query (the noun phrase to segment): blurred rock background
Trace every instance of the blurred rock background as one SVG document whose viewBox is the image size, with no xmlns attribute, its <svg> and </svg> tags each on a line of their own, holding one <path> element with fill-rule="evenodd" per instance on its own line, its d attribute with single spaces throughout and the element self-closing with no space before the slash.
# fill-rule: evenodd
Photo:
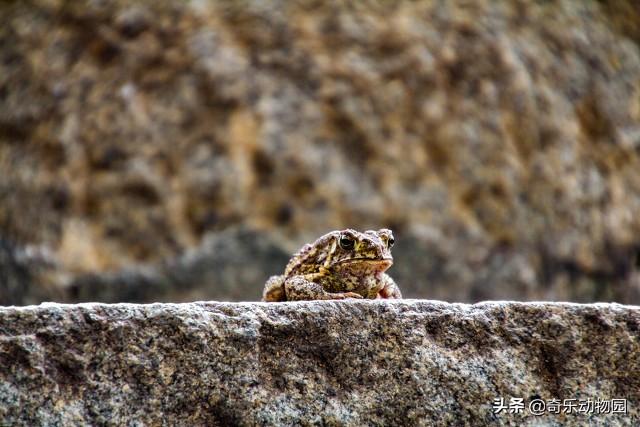
<svg viewBox="0 0 640 427">
<path fill-rule="evenodd" d="M 26 304 L 44 301 L 119 301 L 258 300 L 265 277 L 282 271 L 290 253 L 327 231 L 339 228 L 392 228 L 396 235 L 394 275 L 406 297 L 467 301 L 491 299 L 640 302 L 640 9 L 635 1 L 362 1 L 83 1 L 0 1 L 0 304 Z"/>
</svg>

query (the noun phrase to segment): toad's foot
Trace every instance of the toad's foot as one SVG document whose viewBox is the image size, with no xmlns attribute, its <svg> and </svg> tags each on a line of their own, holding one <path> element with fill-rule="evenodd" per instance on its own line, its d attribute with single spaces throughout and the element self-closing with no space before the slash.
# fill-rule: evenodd
<svg viewBox="0 0 640 427">
<path fill-rule="evenodd" d="M 379 299 L 402 299 L 402 296 L 400 290 L 396 284 L 390 276 L 384 273 L 381 278 L 383 283 L 382 289 L 381 287 L 376 298 Z"/>
<path fill-rule="evenodd" d="M 282 275 L 276 275 L 270 277 L 266 283 L 263 292 L 262 301 L 269 302 L 273 302 L 286 301 L 284 286 L 285 277 Z"/>
<path fill-rule="evenodd" d="M 359 294 L 352 292 L 345 292 L 343 293 L 328 293 L 326 294 L 330 297 L 326 299 L 345 299 L 349 298 L 362 299 L 363 297 Z"/>
</svg>

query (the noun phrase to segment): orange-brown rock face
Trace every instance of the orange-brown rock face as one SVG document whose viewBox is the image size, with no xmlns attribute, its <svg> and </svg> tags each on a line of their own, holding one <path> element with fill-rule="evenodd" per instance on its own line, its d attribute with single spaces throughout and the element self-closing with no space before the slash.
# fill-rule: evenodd
<svg viewBox="0 0 640 427">
<path fill-rule="evenodd" d="M 640 301 L 640 90 L 639 15 L 632 2 L 616 2 L 615 7 L 576 0 L 551 4 L 528 2 L 365 2 L 348 5 L 329 1 L 267 2 L 67 2 L 55 1 L 3 2 L 0 6 L 0 237 L 21 248 L 43 247 L 56 271 L 47 281 L 71 283 L 77 275 L 111 271 L 175 259 L 199 245 L 205 232 L 219 233 L 236 226 L 259 230 L 289 253 L 322 233 L 339 228 L 392 228 L 397 236 L 393 274 L 406 296 L 467 300 L 490 298 Z M 234 263 L 251 266 L 252 253 Z M 261 282 L 247 299 L 259 298 Z"/>
</svg>

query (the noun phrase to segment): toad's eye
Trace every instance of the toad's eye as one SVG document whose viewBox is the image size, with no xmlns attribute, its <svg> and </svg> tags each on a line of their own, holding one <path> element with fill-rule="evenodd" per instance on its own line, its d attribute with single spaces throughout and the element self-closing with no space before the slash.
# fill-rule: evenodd
<svg viewBox="0 0 640 427">
<path fill-rule="evenodd" d="M 390 236 L 387 242 L 388 249 L 389 248 L 390 248 L 394 245 L 395 241 L 394 237 Z"/>
<path fill-rule="evenodd" d="M 339 240 L 339 244 L 342 249 L 346 250 L 350 250 L 354 248 L 354 243 L 355 243 L 353 239 L 345 235 L 342 235 Z"/>
</svg>

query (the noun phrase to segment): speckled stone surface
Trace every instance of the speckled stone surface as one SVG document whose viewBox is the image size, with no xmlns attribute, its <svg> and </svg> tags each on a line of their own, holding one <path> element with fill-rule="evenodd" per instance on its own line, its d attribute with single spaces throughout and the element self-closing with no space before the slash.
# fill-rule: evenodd
<svg viewBox="0 0 640 427">
<path fill-rule="evenodd" d="M 466 305 L 420 300 L 281 303 L 206 303 L 135 305 L 55 305 L 0 308 L 0 425 L 399 425 L 634 425 L 640 422 L 640 307 L 603 304 L 593 305 L 538 303 L 489 303 Z M 569 414 L 534 416 L 527 411 L 521 414 L 494 413 L 493 399 L 525 399 L 628 399 L 628 414 L 602 415 Z"/>
</svg>

